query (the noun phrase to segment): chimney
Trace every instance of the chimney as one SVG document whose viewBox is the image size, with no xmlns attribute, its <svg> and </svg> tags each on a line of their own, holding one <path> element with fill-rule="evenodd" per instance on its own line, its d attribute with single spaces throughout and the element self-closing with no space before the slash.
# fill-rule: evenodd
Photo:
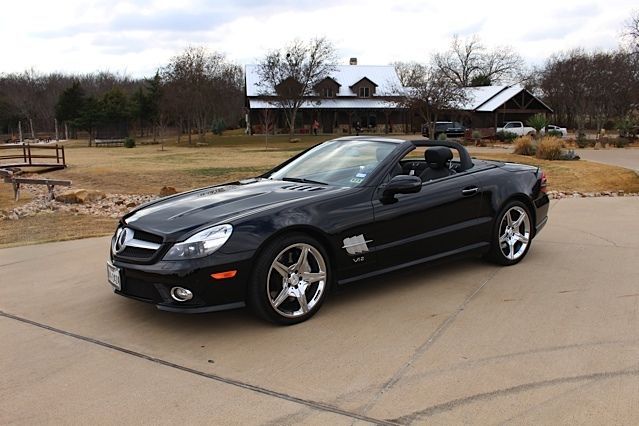
<svg viewBox="0 0 639 426">
<path fill-rule="evenodd" d="M 357 65 L 357 59 L 356 57 L 352 57 L 351 59 L 350 57 L 350 65 Z"/>
</svg>

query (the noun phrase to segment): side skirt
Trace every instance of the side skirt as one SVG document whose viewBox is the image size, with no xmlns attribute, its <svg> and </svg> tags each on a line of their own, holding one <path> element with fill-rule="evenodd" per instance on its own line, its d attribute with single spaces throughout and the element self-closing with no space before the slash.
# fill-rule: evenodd
<svg viewBox="0 0 639 426">
<path fill-rule="evenodd" d="M 356 281 L 369 278 L 398 270 L 441 259 L 446 257 L 464 254 L 476 251 L 484 251 L 489 248 L 490 243 L 486 242 L 481 242 L 454 250 L 438 254 L 424 258 L 409 262 L 378 270 L 357 276 L 337 281 L 337 285 L 344 285 Z"/>
</svg>

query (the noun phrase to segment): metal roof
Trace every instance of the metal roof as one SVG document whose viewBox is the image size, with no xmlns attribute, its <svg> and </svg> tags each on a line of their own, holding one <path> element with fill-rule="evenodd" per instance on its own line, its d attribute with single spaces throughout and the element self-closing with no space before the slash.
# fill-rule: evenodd
<svg viewBox="0 0 639 426">
<path fill-rule="evenodd" d="M 400 107 L 399 103 L 382 99 L 368 98 L 339 98 L 335 99 L 319 99 L 316 101 L 304 101 L 300 108 L 307 109 L 375 109 L 396 108 Z M 276 104 L 267 100 L 259 99 L 249 99 L 249 104 L 251 109 L 275 109 L 280 108 Z"/>
<path fill-rule="evenodd" d="M 403 88 L 394 67 L 390 65 L 384 66 L 350 65 L 341 65 L 336 67 L 336 70 L 328 76 L 341 85 L 337 94 L 338 97 L 349 97 L 358 96 L 349 88 L 364 78 L 367 78 L 377 85 L 376 92 L 376 96 L 399 96 L 403 95 Z M 260 80 L 257 71 L 258 65 L 246 65 L 246 95 L 249 97 L 256 97 L 262 95 L 265 89 L 258 85 Z"/>
<path fill-rule="evenodd" d="M 550 111 L 553 110 L 521 85 L 513 85 L 511 86 L 495 86 L 473 87 L 466 88 L 466 95 L 467 99 L 465 103 L 460 106 L 461 110 L 480 112 L 493 112 L 505 103 L 523 91 L 525 91 L 536 99 L 546 108 Z"/>
</svg>

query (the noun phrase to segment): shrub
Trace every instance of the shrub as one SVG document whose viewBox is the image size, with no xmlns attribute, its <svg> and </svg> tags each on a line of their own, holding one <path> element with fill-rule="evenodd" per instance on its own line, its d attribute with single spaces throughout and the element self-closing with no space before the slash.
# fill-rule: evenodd
<svg viewBox="0 0 639 426">
<path fill-rule="evenodd" d="M 553 137 L 562 138 L 563 136 L 562 132 L 557 130 L 551 130 L 547 132 L 547 135 Z"/>
<path fill-rule="evenodd" d="M 529 126 L 534 128 L 536 132 L 536 135 L 541 135 L 541 130 L 545 128 L 547 126 L 548 122 L 544 113 L 538 113 L 530 117 L 526 123 Z"/>
<path fill-rule="evenodd" d="M 472 133 L 472 138 L 475 139 L 481 139 L 482 137 L 481 131 L 477 130 L 473 130 Z"/>
<path fill-rule="evenodd" d="M 554 137 L 544 137 L 539 143 L 536 154 L 537 158 L 549 160 L 559 160 L 562 156 L 562 152 L 563 144 L 562 140 Z"/>
<path fill-rule="evenodd" d="M 134 139 L 130 137 L 126 137 L 123 144 L 125 148 L 134 148 L 136 144 L 135 143 L 135 139 Z"/>
<path fill-rule="evenodd" d="M 514 141 L 517 137 L 517 134 L 507 131 L 498 131 L 495 136 L 497 140 L 510 143 Z"/>
<path fill-rule="evenodd" d="M 586 138 L 586 134 L 582 132 L 579 132 L 576 139 L 576 145 L 580 148 L 585 148 L 590 146 L 594 146 L 594 141 L 589 140 Z"/>
<path fill-rule="evenodd" d="M 530 156 L 535 155 L 536 147 L 530 136 L 523 136 L 517 138 L 514 143 L 515 144 L 514 153 L 519 155 L 523 155 Z"/>
<path fill-rule="evenodd" d="M 212 132 L 217 135 L 222 135 L 224 130 L 226 129 L 226 124 L 224 120 L 220 118 L 213 121 L 211 128 Z"/>
<path fill-rule="evenodd" d="M 630 142 L 630 140 L 626 138 L 620 137 L 619 137 L 613 140 L 613 142 L 615 147 L 620 148 L 625 148 Z"/>
<path fill-rule="evenodd" d="M 443 141 L 447 140 L 447 137 L 445 133 L 440 133 L 437 138 L 437 140 L 442 141 Z"/>
<path fill-rule="evenodd" d="M 623 118 L 617 123 L 617 128 L 619 132 L 619 136 L 626 138 L 633 139 L 637 137 L 637 133 L 639 128 L 630 118 Z"/>
</svg>

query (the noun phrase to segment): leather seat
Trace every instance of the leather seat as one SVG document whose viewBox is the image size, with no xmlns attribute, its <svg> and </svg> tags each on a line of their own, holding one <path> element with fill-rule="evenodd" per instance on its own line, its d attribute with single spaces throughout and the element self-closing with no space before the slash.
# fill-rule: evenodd
<svg viewBox="0 0 639 426">
<path fill-rule="evenodd" d="M 454 156 L 450 148 L 439 146 L 428 148 L 425 152 L 425 160 L 428 166 L 419 176 L 424 182 L 449 176 L 455 172 L 449 168 L 450 162 Z"/>
</svg>

